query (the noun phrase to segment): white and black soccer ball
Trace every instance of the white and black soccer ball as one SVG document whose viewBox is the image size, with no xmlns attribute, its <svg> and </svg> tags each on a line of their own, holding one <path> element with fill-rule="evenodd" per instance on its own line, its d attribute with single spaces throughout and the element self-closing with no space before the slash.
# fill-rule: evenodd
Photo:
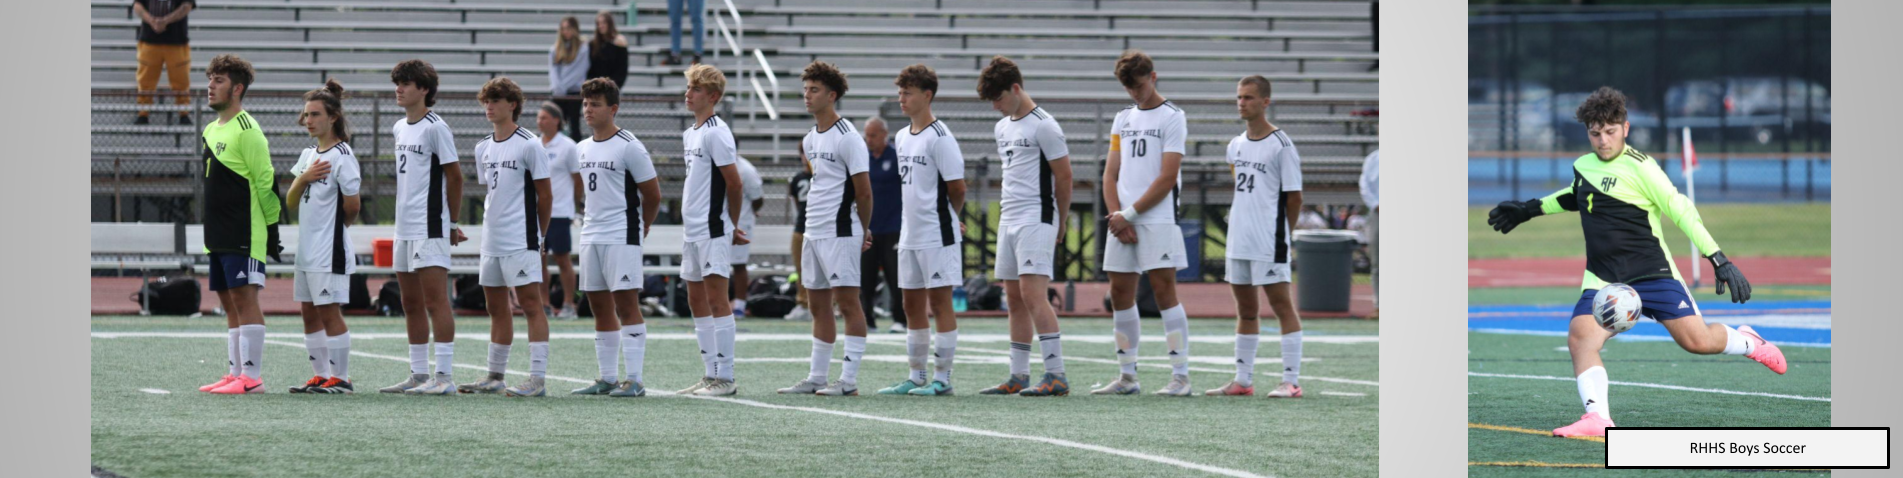
<svg viewBox="0 0 1903 478">
<path fill-rule="evenodd" d="M 1640 311 L 1642 307 L 1641 299 L 1635 289 L 1623 283 L 1613 283 L 1599 289 L 1593 298 L 1593 315 L 1598 324 L 1610 332 L 1617 334 L 1631 329 L 1641 317 Z"/>
</svg>

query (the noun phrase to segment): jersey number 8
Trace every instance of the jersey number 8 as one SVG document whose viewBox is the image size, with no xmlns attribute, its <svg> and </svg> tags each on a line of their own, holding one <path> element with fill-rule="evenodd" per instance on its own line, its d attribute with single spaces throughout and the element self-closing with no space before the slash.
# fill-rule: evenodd
<svg viewBox="0 0 1903 478">
<path fill-rule="evenodd" d="M 587 187 L 589 191 L 594 191 L 597 189 L 596 184 L 597 173 L 590 172 L 588 176 L 588 182 Z"/>
</svg>

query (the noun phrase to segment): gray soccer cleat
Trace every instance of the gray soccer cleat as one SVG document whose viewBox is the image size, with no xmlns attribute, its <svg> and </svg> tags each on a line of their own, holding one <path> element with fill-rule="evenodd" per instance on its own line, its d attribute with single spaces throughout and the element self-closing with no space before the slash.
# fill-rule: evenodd
<svg viewBox="0 0 1903 478">
<path fill-rule="evenodd" d="M 646 392 L 645 388 L 639 383 L 631 380 L 623 380 L 612 390 L 607 393 L 610 397 L 641 397 L 645 396 Z"/>
<path fill-rule="evenodd" d="M 815 395 L 824 396 L 856 396 L 859 394 L 855 382 L 849 382 L 842 380 L 835 380 L 830 384 L 823 388 L 815 392 Z"/>
<path fill-rule="evenodd" d="M 782 394 L 814 394 L 827 387 L 826 383 L 808 380 L 803 380 L 791 386 L 784 388 L 778 389 L 777 393 Z"/>
<path fill-rule="evenodd" d="M 477 382 L 458 385 L 456 390 L 460 393 L 489 393 L 487 394 L 499 393 L 506 388 L 506 384 L 503 380 L 503 374 L 499 373 L 491 372 Z"/>
<path fill-rule="evenodd" d="M 702 379 L 692 386 L 675 392 L 675 394 L 682 395 L 689 395 L 694 394 L 700 390 L 704 389 L 711 385 L 715 379 L 711 377 L 703 377 Z"/>
<path fill-rule="evenodd" d="M 618 386 L 615 383 L 597 379 L 590 386 L 573 390 L 570 394 L 583 395 L 605 395 Z"/>
<path fill-rule="evenodd" d="M 1109 384 L 1091 391 L 1091 395 L 1133 395 L 1141 392 L 1141 387 L 1135 374 L 1120 374 L 1119 378 Z"/>
<path fill-rule="evenodd" d="M 546 389 L 543 377 L 533 377 L 533 376 L 515 386 L 507 388 L 503 392 L 505 396 L 516 397 L 541 397 L 546 396 Z"/>
<path fill-rule="evenodd" d="M 1153 394 L 1160 396 L 1192 396 L 1193 392 L 1191 388 L 1189 377 L 1186 375 L 1173 375 L 1171 381 L 1162 389 Z"/>
<path fill-rule="evenodd" d="M 737 386 L 733 380 L 721 379 L 714 379 L 710 385 L 693 393 L 698 396 L 716 396 L 720 397 L 729 396 L 737 395 Z"/>
<path fill-rule="evenodd" d="M 429 374 L 416 374 L 412 373 L 406 381 L 393 385 L 379 389 L 379 393 L 403 393 L 411 389 L 419 387 L 427 383 L 430 379 Z"/>
<path fill-rule="evenodd" d="M 428 382 L 420 386 L 406 390 L 403 393 L 407 395 L 450 395 L 455 391 L 455 387 L 450 376 L 445 374 L 437 374 Z"/>
</svg>

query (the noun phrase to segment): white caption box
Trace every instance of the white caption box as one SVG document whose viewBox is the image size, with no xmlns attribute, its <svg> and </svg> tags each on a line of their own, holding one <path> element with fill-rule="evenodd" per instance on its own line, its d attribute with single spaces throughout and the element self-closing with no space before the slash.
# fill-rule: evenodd
<svg viewBox="0 0 1903 478">
<path fill-rule="evenodd" d="M 1795 468 L 1808 469 L 1839 468 L 1889 468 L 1889 431 L 1887 427 L 1859 428 L 1652 428 L 1615 427 L 1607 429 L 1606 468 Z"/>
</svg>

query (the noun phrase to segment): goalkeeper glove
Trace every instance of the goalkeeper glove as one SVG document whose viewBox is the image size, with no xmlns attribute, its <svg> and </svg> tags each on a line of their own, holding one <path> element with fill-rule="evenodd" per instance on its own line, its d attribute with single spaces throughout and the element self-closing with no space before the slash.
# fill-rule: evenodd
<svg viewBox="0 0 1903 478">
<path fill-rule="evenodd" d="M 1728 283 L 1731 290 L 1731 301 L 1735 303 L 1743 303 L 1749 300 L 1751 293 L 1751 286 L 1739 269 L 1734 264 L 1727 260 L 1721 250 L 1707 256 L 1715 271 L 1716 293 L 1720 295 L 1725 295 Z"/>
<path fill-rule="evenodd" d="M 1524 201 L 1503 201 L 1489 212 L 1488 224 L 1495 230 L 1504 234 L 1508 233 L 1522 223 L 1544 213 L 1539 199 Z"/>
</svg>

